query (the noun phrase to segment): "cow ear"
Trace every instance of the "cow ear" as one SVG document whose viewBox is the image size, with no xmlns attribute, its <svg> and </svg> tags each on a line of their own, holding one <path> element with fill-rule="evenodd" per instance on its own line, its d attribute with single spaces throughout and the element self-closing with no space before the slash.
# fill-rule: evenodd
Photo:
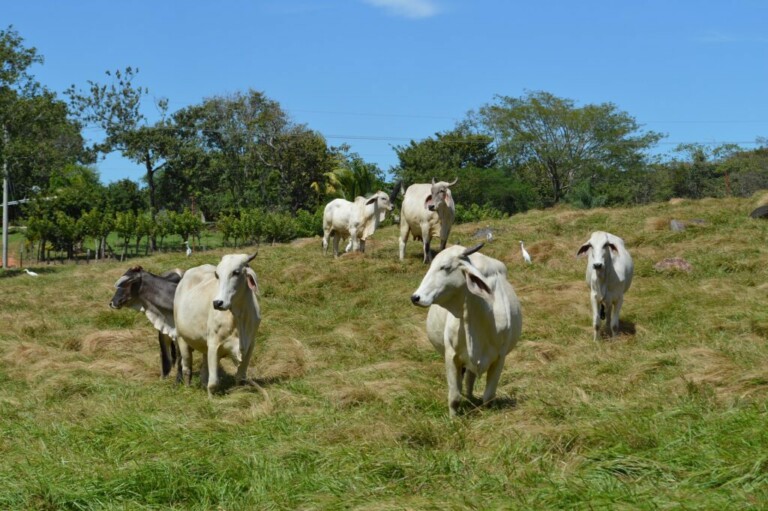
<svg viewBox="0 0 768 511">
<path fill-rule="evenodd" d="M 424 208 L 429 209 L 429 207 L 433 205 L 433 201 L 432 196 L 433 195 L 429 194 L 426 199 L 424 204 Z"/>
<path fill-rule="evenodd" d="M 115 284 L 115 288 L 119 288 L 132 280 L 131 276 L 123 275 L 117 280 Z"/>
<path fill-rule="evenodd" d="M 246 275 L 246 279 L 248 286 L 254 293 L 259 294 L 260 292 L 258 286 L 256 274 L 254 270 L 249 267 L 245 268 Z"/>
<path fill-rule="evenodd" d="M 376 203 L 378 199 L 378 197 L 377 195 L 373 195 L 373 196 L 366 200 L 365 204 L 366 206 L 369 205 Z"/>
<path fill-rule="evenodd" d="M 481 273 L 476 268 L 466 261 L 460 261 L 461 269 L 465 277 L 468 290 L 473 294 L 483 299 L 490 304 L 492 304 L 494 300 L 493 292 Z"/>
<path fill-rule="evenodd" d="M 591 244 L 589 243 L 585 243 L 587 244 L 582 245 L 578 251 L 576 256 L 578 257 L 584 254 L 591 248 Z"/>
<path fill-rule="evenodd" d="M 618 250 L 615 244 L 611 243 L 607 243 L 607 245 L 610 249 L 613 252 L 617 254 L 618 254 Z"/>
</svg>

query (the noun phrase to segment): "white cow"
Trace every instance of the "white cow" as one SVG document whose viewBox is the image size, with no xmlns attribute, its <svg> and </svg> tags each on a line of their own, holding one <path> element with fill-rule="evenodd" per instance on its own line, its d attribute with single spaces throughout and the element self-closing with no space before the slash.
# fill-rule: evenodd
<svg viewBox="0 0 768 511">
<path fill-rule="evenodd" d="M 399 257 L 402 261 L 405 257 L 405 250 L 409 235 L 413 235 L 414 239 L 421 239 L 423 243 L 424 262 L 428 264 L 431 260 L 430 243 L 432 236 L 439 236 L 441 240 L 440 245 L 440 250 L 444 250 L 455 216 L 455 205 L 449 187 L 455 185 L 458 179 L 450 183 L 442 181 L 436 183 L 433 177 L 432 185 L 419 183 L 409 186 L 405 193 L 401 209 L 399 245 Z"/>
<path fill-rule="evenodd" d="M 260 310 L 256 295 L 258 290 L 256 274 L 247 264 L 257 255 L 236 254 L 224 256 L 217 266 L 207 264 L 187 270 L 178 285 L 174 301 L 174 318 L 184 380 L 186 384 L 190 385 L 192 358 L 191 348 L 206 354 L 201 372 L 201 379 L 205 382 L 205 373 L 209 372 L 207 383 L 209 397 L 213 394 L 218 384 L 218 361 L 227 355 L 237 367 L 237 382 L 246 381 L 246 373 L 255 343 L 255 335 L 261 320 Z"/>
<path fill-rule="evenodd" d="M 324 232 L 323 243 L 324 254 L 327 254 L 329 238 L 333 233 L 333 252 L 335 257 L 339 257 L 339 239 L 350 237 L 351 250 L 364 252 L 366 239 L 373 234 L 380 223 L 384 221 L 387 212 L 392 210 L 393 206 L 389 196 L 385 192 L 379 191 L 368 198 L 358 197 L 352 202 L 342 199 L 335 199 L 326 205 L 323 218 L 323 228 Z"/>
<path fill-rule="evenodd" d="M 455 245 L 437 254 L 418 288 L 411 297 L 412 304 L 429 308 L 427 319 L 427 336 L 439 353 L 444 356 L 448 386 L 448 400 L 450 416 L 455 416 L 461 399 L 462 379 L 466 373 L 466 396 L 471 402 L 474 383 L 477 376 L 487 373 L 483 404 L 487 404 L 494 398 L 506 356 L 520 339 L 522 327 L 522 316 L 520 304 L 512 286 L 507 280 L 507 269 L 502 262 L 476 252 L 484 245 L 480 244 L 470 249 Z"/>
<path fill-rule="evenodd" d="M 587 242 L 581 246 L 577 253 L 577 257 L 583 254 L 587 253 L 586 281 L 590 289 L 590 296 L 593 315 L 594 341 L 598 339 L 601 321 L 606 318 L 606 324 L 610 326 L 611 336 L 617 335 L 619 328 L 619 316 L 623 301 L 624 293 L 629 290 L 633 275 L 633 261 L 622 239 L 612 234 L 601 231 L 594 231 Z"/>
</svg>

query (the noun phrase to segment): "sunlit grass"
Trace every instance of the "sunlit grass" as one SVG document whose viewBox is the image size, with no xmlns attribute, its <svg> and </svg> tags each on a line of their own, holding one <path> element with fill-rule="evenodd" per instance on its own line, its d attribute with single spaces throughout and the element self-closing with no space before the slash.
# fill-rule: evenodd
<svg viewBox="0 0 768 511">
<path fill-rule="evenodd" d="M 747 218 L 757 199 L 686 201 L 628 209 L 532 211 L 509 219 L 455 227 L 450 241 L 471 246 L 479 229 L 491 227 L 495 237 L 482 251 L 505 262 L 523 308 L 523 340 L 507 360 L 495 406 L 448 419 L 444 368 L 424 335 L 425 312 L 408 301 L 425 272 L 417 243 L 409 243 L 406 262 L 397 260 L 397 228 L 388 227 L 377 232 L 364 255 L 323 258 L 319 239 L 262 247 L 253 265 L 259 276 L 263 317 L 250 373 L 262 386 L 238 388 L 225 378 L 225 393 L 211 401 L 200 387 L 184 388 L 160 379 L 156 334 L 140 313 L 107 309 L 114 283 L 129 264 L 113 262 L 40 266 L 38 279 L 7 270 L 0 279 L 0 499 L 1 509 L 553 509 L 762 508 L 768 500 L 768 311 L 768 223 Z M 622 312 L 622 335 L 593 343 L 583 259 L 575 259 L 576 250 L 596 228 L 622 235 L 636 262 L 636 276 Z M 218 261 L 227 248 L 184 256 L 180 251 L 130 260 L 154 272 Z M 660 272 L 653 265 L 666 257 L 683 257 L 693 265 L 693 272 Z M 677 234 L 668 229 L 671 219 L 704 221 Z M 535 263 L 525 266 L 518 248 L 522 238 Z"/>
</svg>

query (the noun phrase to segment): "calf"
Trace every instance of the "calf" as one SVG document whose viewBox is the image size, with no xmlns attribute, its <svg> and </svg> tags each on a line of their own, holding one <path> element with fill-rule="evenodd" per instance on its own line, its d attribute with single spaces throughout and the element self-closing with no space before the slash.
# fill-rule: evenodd
<svg viewBox="0 0 768 511">
<path fill-rule="evenodd" d="M 577 256 L 588 254 L 588 258 L 586 270 L 586 281 L 590 289 L 590 297 L 592 309 L 594 335 L 593 340 L 598 341 L 601 320 L 605 319 L 612 337 L 619 332 L 619 316 L 623 301 L 624 293 L 629 290 L 633 275 L 633 261 L 621 238 L 612 234 L 601 231 L 596 231 L 591 234 L 591 238 L 578 249 Z"/>
<path fill-rule="evenodd" d="M 448 388 L 448 402 L 450 415 L 455 416 L 460 403 L 462 392 L 462 378 L 466 378 L 466 396 L 471 402 L 475 379 L 487 372 L 483 405 L 494 399 L 506 356 L 520 339 L 522 327 L 522 315 L 520 305 L 514 290 L 508 281 L 506 267 L 499 261 L 476 252 L 484 245 L 480 244 L 469 249 L 456 245 L 442 251 L 436 255 L 421 283 L 411 297 L 413 305 L 429 308 L 426 327 L 428 338 L 435 348 L 444 358 Z"/>
<path fill-rule="evenodd" d="M 183 270 L 175 269 L 164 273 L 158 276 L 146 271 L 140 266 L 135 266 L 124 273 L 115 283 L 116 290 L 109 304 L 110 308 L 117 309 L 128 307 L 144 312 L 152 324 L 158 331 L 161 361 L 161 374 L 163 378 L 167 377 L 173 364 L 177 360 L 176 348 L 172 338 L 175 333 L 173 317 L 173 304 L 176 288 L 183 274 Z"/>
<path fill-rule="evenodd" d="M 351 250 L 364 252 L 366 239 L 370 237 L 384 220 L 387 212 L 393 209 L 391 197 L 380 191 L 368 198 L 358 197 L 352 202 L 342 199 L 335 199 L 325 206 L 323 218 L 323 246 L 324 254 L 327 254 L 330 236 L 333 235 L 333 252 L 335 257 L 339 257 L 339 239 L 350 237 Z"/>
</svg>

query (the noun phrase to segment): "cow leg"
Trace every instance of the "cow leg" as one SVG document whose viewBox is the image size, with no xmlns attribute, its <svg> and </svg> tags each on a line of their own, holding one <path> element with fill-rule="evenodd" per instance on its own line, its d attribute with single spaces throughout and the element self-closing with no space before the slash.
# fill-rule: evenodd
<svg viewBox="0 0 768 511">
<path fill-rule="evenodd" d="M 504 359 L 500 357 L 490 365 L 486 374 L 486 387 L 483 396 L 483 404 L 486 405 L 495 398 L 497 386 L 498 386 L 504 363 Z"/>
<path fill-rule="evenodd" d="M 448 386 L 448 398 L 449 412 L 451 417 L 455 417 L 457 413 L 461 400 L 462 372 L 462 367 L 460 362 L 452 349 L 446 349 L 445 356 L 446 375 Z"/>
<path fill-rule="evenodd" d="M 596 294 L 593 292 L 591 295 L 591 303 L 593 314 L 593 321 L 594 335 L 593 340 L 598 342 L 601 321 L 600 312 L 600 303 L 598 302 Z"/>
<path fill-rule="evenodd" d="M 240 340 L 241 354 L 242 358 L 238 365 L 236 376 L 236 380 L 238 384 L 244 384 L 248 383 L 247 374 L 249 363 L 255 344 L 255 336 L 249 341 L 241 338 Z M 247 347 L 243 350 L 245 342 L 248 342 Z M 244 332 L 244 327 L 240 327 L 239 330 Z"/>
<path fill-rule="evenodd" d="M 323 252 L 324 255 L 327 256 L 329 241 L 331 230 L 329 229 L 324 229 L 324 233 L 322 242 Z"/>
<path fill-rule="evenodd" d="M 428 264 L 431 263 L 432 258 L 431 256 L 430 243 L 431 239 L 430 235 L 431 231 L 429 226 L 426 227 L 422 227 L 422 236 L 423 244 L 424 260 L 423 262 Z"/>
<path fill-rule="evenodd" d="M 216 345 L 209 344 L 207 352 L 207 363 L 209 376 L 208 377 L 207 388 L 209 397 L 213 397 L 218 385 L 218 350 Z"/>
<path fill-rule="evenodd" d="M 474 386 L 476 379 L 476 374 L 468 369 L 465 369 L 465 374 L 464 378 L 465 384 L 465 396 L 470 402 L 474 402 L 473 392 Z"/>
<path fill-rule="evenodd" d="M 206 359 L 208 368 L 208 381 L 206 385 L 208 389 L 208 397 L 213 397 L 219 385 L 219 355 L 217 346 L 208 345 L 208 351 Z"/>
<path fill-rule="evenodd" d="M 168 336 L 158 331 L 158 340 L 160 349 L 161 361 L 161 377 L 166 378 L 172 369 L 173 363 L 170 347 L 172 342 Z"/>
<path fill-rule="evenodd" d="M 192 361 L 192 351 L 187 343 L 181 337 L 177 337 L 177 342 L 179 350 L 181 362 L 181 366 L 180 366 L 182 378 L 186 386 L 191 385 Z"/>
<path fill-rule="evenodd" d="M 360 239 L 359 242 L 359 251 L 362 253 L 366 252 L 365 251 L 365 241 L 364 239 Z"/>
<path fill-rule="evenodd" d="M 403 220 L 400 225 L 399 246 L 399 259 L 404 260 L 405 256 L 405 252 L 407 240 L 410 232 L 410 229 L 407 223 Z"/>
<path fill-rule="evenodd" d="M 354 252 L 358 252 L 359 250 L 359 241 L 357 231 L 357 229 L 353 228 L 352 227 L 349 231 L 351 247 L 351 251 Z"/>
<path fill-rule="evenodd" d="M 334 257 L 337 258 L 339 257 L 339 248 L 340 236 L 338 233 L 334 233 L 333 242 L 333 249 Z"/>
<path fill-rule="evenodd" d="M 623 304 L 623 295 L 618 297 L 613 307 L 612 316 L 610 317 L 611 333 L 612 336 L 618 335 L 620 326 L 619 317 L 620 311 Z"/>
</svg>

